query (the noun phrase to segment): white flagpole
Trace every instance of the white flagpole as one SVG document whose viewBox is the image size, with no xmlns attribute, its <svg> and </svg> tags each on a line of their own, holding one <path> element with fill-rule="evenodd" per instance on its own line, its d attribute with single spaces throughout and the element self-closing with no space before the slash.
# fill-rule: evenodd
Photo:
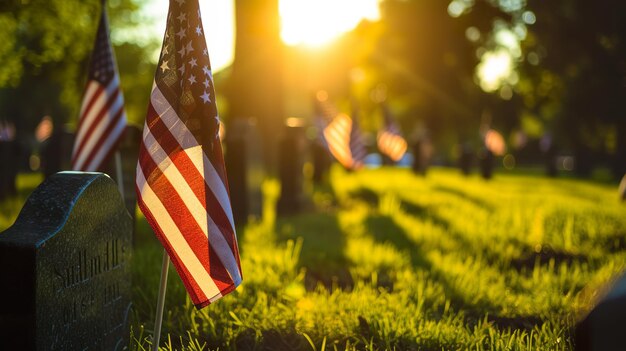
<svg viewBox="0 0 626 351">
<path fill-rule="evenodd" d="M 162 268 L 161 273 L 160 282 L 157 305 L 155 322 L 155 326 L 153 338 L 154 341 L 152 351 L 158 351 L 160 338 L 161 329 L 163 317 L 164 302 L 166 291 L 168 272 L 169 264 L 170 260 L 168 254 L 164 249 L 163 253 Z"/>
<path fill-rule="evenodd" d="M 123 177 L 122 166 L 121 157 L 119 149 L 115 151 L 115 158 L 116 172 L 118 187 L 119 190 L 123 200 L 125 201 L 125 194 L 124 190 Z"/>
</svg>

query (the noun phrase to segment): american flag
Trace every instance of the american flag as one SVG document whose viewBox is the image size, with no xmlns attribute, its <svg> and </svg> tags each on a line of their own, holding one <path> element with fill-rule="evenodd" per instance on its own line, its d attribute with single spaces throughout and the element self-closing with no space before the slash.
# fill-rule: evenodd
<svg viewBox="0 0 626 351">
<path fill-rule="evenodd" d="M 387 105 L 383 106 L 384 125 L 383 129 L 378 133 L 377 140 L 378 148 L 380 152 L 389 157 L 392 161 L 397 162 L 403 157 L 407 149 L 407 141 L 402 137 L 399 126 L 395 122 Z"/>
<path fill-rule="evenodd" d="M 104 2 L 89 69 L 87 86 L 83 97 L 72 155 L 72 170 L 93 171 L 101 169 L 115 149 L 121 138 L 127 124 L 124 109 L 124 101 L 120 86 L 120 81 L 116 68 L 112 49 L 110 44 L 108 22 Z"/>
<path fill-rule="evenodd" d="M 352 118 L 345 114 L 341 113 L 336 114 L 332 120 L 323 130 L 323 135 L 329 150 L 335 159 L 347 169 L 351 170 L 355 170 L 363 167 L 366 154 L 367 153 L 358 121 L 358 112 L 354 108 Z"/>
<path fill-rule="evenodd" d="M 169 255 L 195 306 L 201 308 L 234 290 L 242 282 L 242 274 L 227 181 L 219 135 L 220 122 L 217 111 L 212 73 L 197 0 L 170 1 L 166 30 L 150 99 L 137 168 L 136 185 L 139 206 Z"/>
</svg>

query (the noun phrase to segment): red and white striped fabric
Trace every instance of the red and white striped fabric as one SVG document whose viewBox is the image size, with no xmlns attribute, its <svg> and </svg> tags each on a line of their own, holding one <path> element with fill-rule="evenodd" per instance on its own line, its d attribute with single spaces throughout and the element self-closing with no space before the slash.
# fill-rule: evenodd
<svg viewBox="0 0 626 351">
<path fill-rule="evenodd" d="M 323 135 L 330 152 L 337 161 L 347 169 L 354 170 L 362 168 L 364 164 L 363 161 L 366 155 L 366 151 L 358 125 L 356 120 L 343 113 L 339 113 L 335 117 L 323 130 Z"/>
<path fill-rule="evenodd" d="M 123 134 L 127 123 L 124 108 L 124 101 L 116 68 L 112 49 L 109 40 L 108 22 L 105 9 L 103 4 L 102 12 L 90 65 L 88 81 L 83 98 L 77 130 L 72 155 L 72 170 L 91 171 L 101 170 L 104 164 L 115 149 Z"/>
<path fill-rule="evenodd" d="M 136 185 L 139 206 L 170 257 L 195 306 L 201 308 L 234 290 L 242 282 L 242 274 L 227 181 L 219 136 L 219 126 L 212 75 L 197 0 L 178 0 L 170 2 L 166 32 L 149 104 L 137 168 Z"/>
<path fill-rule="evenodd" d="M 392 161 L 397 162 L 403 157 L 407 150 L 408 146 L 406 140 L 402 137 L 399 126 L 395 122 L 387 105 L 383 105 L 384 128 L 378 133 L 377 139 L 377 143 L 379 151 L 390 158 Z"/>
</svg>

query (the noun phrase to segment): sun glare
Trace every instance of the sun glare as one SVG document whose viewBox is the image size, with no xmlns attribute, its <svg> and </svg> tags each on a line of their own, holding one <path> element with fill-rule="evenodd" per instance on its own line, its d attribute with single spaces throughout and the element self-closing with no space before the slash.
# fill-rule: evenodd
<svg viewBox="0 0 626 351">
<path fill-rule="evenodd" d="M 218 0 L 214 1 L 199 1 L 204 31 L 213 71 L 216 72 L 231 64 L 234 58 L 234 4 L 233 0 Z M 160 43 L 163 37 L 168 10 L 168 0 L 148 0 L 145 4 L 142 15 L 153 21 L 152 30 L 147 31 L 147 35 L 155 36 Z M 155 54 L 155 62 L 160 52 L 160 46 L 158 50 Z"/>
<path fill-rule="evenodd" d="M 380 16 L 378 4 L 378 0 L 344 0 L 340 1 L 332 0 L 280 0 L 279 7 L 281 19 L 281 38 L 287 45 L 298 45 L 319 46 L 330 42 L 344 33 L 354 29 L 362 19 L 377 20 Z"/>
<path fill-rule="evenodd" d="M 500 87 L 504 81 L 506 81 L 511 75 L 513 67 L 512 56 L 505 50 L 500 50 L 485 53 L 482 57 L 481 61 L 477 68 L 477 75 L 480 81 L 480 85 L 485 91 L 489 92 L 494 91 Z"/>
</svg>

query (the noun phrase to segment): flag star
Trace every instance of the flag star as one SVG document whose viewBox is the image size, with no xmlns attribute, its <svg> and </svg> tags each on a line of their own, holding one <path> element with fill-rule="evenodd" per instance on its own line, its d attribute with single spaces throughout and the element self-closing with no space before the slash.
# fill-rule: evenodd
<svg viewBox="0 0 626 351">
<path fill-rule="evenodd" d="M 201 95 L 201 97 L 204 103 L 212 102 L 211 101 L 209 97 L 209 94 L 205 91 L 203 95 Z"/>
<path fill-rule="evenodd" d="M 208 52 L 206 48 L 204 49 L 203 50 L 203 55 L 208 56 Z"/>
<path fill-rule="evenodd" d="M 190 41 L 189 41 L 186 46 L 186 50 L 187 54 L 193 51 L 194 51 L 194 50 L 191 44 L 193 43 Z"/>
<path fill-rule="evenodd" d="M 162 72 L 164 72 L 169 69 L 171 68 L 168 65 L 168 61 L 163 61 L 160 67 L 162 70 Z"/>
<path fill-rule="evenodd" d="M 199 20 L 201 17 L 200 13 L 200 9 L 199 10 L 198 8 L 197 13 Z"/>
<path fill-rule="evenodd" d="M 181 57 L 185 56 L 185 51 L 186 51 L 185 47 L 182 47 L 178 52 L 181 56 Z"/>
<path fill-rule="evenodd" d="M 176 18 L 178 19 L 181 24 L 182 22 L 187 20 L 186 15 L 186 13 L 182 13 Z"/>
<path fill-rule="evenodd" d="M 188 80 L 190 83 L 191 84 L 196 83 L 196 79 L 194 75 L 192 74 L 188 79 Z"/>
<path fill-rule="evenodd" d="M 185 38 L 186 34 L 185 30 L 181 28 L 179 32 L 176 33 L 177 36 L 179 36 L 179 39 Z"/>
<path fill-rule="evenodd" d="M 211 72 L 206 64 L 204 67 L 203 65 L 203 70 L 204 74 L 210 77 L 212 77 Z"/>
<path fill-rule="evenodd" d="M 168 45 L 165 45 L 162 51 L 163 56 L 164 55 L 169 54 Z"/>
<path fill-rule="evenodd" d="M 205 79 L 203 83 L 206 89 L 207 88 L 208 90 L 210 83 L 211 82 L 207 79 Z"/>
<path fill-rule="evenodd" d="M 182 72 L 180 73 L 183 74 L 185 73 L 185 67 L 186 66 L 182 65 L 177 69 Z"/>
<path fill-rule="evenodd" d="M 176 0 L 176 1 L 178 4 L 180 6 L 185 3 L 185 0 Z"/>
<path fill-rule="evenodd" d="M 202 34 L 202 28 L 198 25 L 195 29 L 196 34 L 199 36 Z"/>
<path fill-rule="evenodd" d="M 194 58 L 192 58 L 189 62 L 189 63 L 192 68 L 196 66 L 197 66 L 197 60 Z"/>
</svg>

